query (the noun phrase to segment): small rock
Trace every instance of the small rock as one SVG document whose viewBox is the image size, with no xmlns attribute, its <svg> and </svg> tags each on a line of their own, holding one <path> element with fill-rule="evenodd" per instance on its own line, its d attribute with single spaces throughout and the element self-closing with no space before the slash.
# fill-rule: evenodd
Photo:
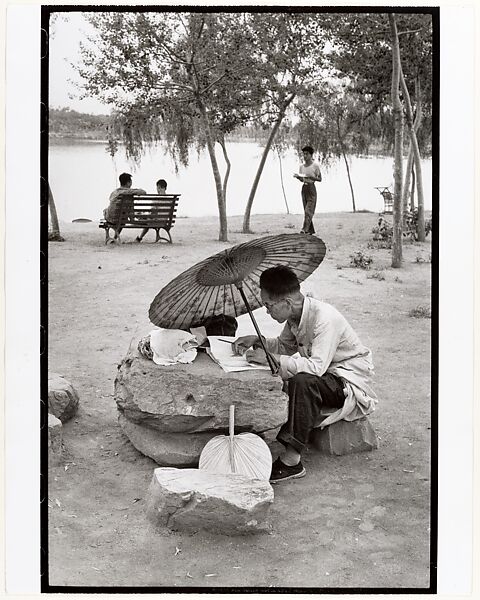
<svg viewBox="0 0 480 600">
<path fill-rule="evenodd" d="M 311 441 L 314 447 L 321 452 L 332 455 L 342 455 L 366 451 L 370 451 L 378 448 L 378 442 L 377 435 L 367 417 L 351 421 L 340 420 L 328 426 L 323 429 L 317 428 L 312 432 Z"/>
<path fill-rule="evenodd" d="M 48 412 L 54 415 L 64 423 L 74 416 L 77 411 L 79 402 L 79 398 L 78 394 L 70 382 L 60 375 L 55 373 L 49 373 L 48 378 Z"/>
<path fill-rule="evenodd" d="M 249 478 L 242 475 L 215 474 L 193 469 L 157 468 L 154 472 L 146 499 L 147 515 L 154 523 L 174 530 L 197 531 L 201 529 L 227 535 L 239 535 L 265 531 L 269 528 L 266 518 L 274 498 L 272 486 L 268 482 Z"/>
<path fill-rule="evenodd" d="M 53 464 L 57 465 L 61 462 L 63 450 L 62 439 L 62 422 L 55 416 L 49 413 L 48 418 L 48 441 L 49 461 Z"/>
</svg>

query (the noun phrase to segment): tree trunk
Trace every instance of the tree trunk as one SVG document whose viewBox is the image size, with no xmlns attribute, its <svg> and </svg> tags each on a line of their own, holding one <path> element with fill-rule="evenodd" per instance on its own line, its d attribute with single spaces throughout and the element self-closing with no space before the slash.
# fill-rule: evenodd
<svg viewBox="0 0 480 600">
<path fill-rule="evenodd" d="M 59 222 L 53 195 L 49 183 L 48 184 L 48 204 L 50 213 L 51 221 L 51 231 L 48 235 L 48 241 L 64 241 L 64 239 L 60 233 Z"/>
<path fill-rule="evenodd" d="M 280 175 L 282 190 L 287 211 L 287 214 L 290 214 L 289 207 L 287 201 L 284 185 L 283 176 L 282 164 L 281 159 L 280 151 L 277 146 L 277 152 L 279 160 Z"/>
<path fill-rule="evenodd" d="M 402 197 L 402 207 L 404 215 L 408 208 L 408 202 L 410 191 L 411 178 L 413 173 L 413 151 L 410 143 L 409 148 L 407 162 L 405 172 L 405 177 L 403 186 Z"/>
<path fill-rule="evenodd" d="M 415 209 L 415 170 L 413 166 L 412 167 L 412 182 L 410 194 L 410 212 L 414 213 L 413 212 Z"/>
<path fill-rule="evenodd" d="M 403 205 L 404 211 L 408 209 L 408 196 L 410 192 L 410 183 L 415 181 L 415 173 L 413 165 L 413 152 L 412 145 L 410 142 L 409 151 L 403 191 Z M 418 75 L 415 82 L 416 109 L 416 113 L 414 121 L 414 130 L 416 134 L 421 126 L 423 116 L 422 109 L 420 82 Z M 413 211 L 414 207 L 414 192 L 411 192 L 410 196 L 411 202 L 410 210 Z"/>
<path fill-rule="evenodd" d="M 425 242 L 425 225 L 424 208 L 423 183 L 421 165 L 421 160 L 416 133 L 414 128 L 413 119 L 413 115 L 410 97 L 403 74 L 402 69 L 400 64 L 400 80 L 405 101 L 406 117 L 413 153 L 413 158 L 415 166 L 417 189 L 418 215 L 417 226 L 417 237 L 418 241 Z"/>
<path fill-rule="evenodd" d="M 203 122 L 205 135 L 215 183 L 217 196 L 217 201 L 219 213 L 220 228 L 219 233 L 219 241 L 228 241 L 228 229 L 226 211 L 226 206 L 222 183 L 217 161 L 215 151 L 213 138 L 205 106 L 204 105 L 200 98 L 197 98 L 197 102 Z"/>
<path fill-rule="evenodd" d="M 336 120 L 338 138 L 340 145 L 342 154 L 345 164 L 347 172 L 348 179 L 351 192 L 353 211 L 355 214 L 356 210 L 354 192 L 349 169 L 348 161 L 346 156 L 345 149 L 343 141 L 343 137 L 341 134 L 340 125 L 338 116 Z"/>
<path fill-rule="evenodd" d="M 227 186 L 230 173 L 231 169 L 231 163 L 228 155 L 224 136 L 222 135 L 219 141 L 219 143 L 222 149 L 224 158 L 227 166 L 223 181 L 223 193 L 225 204 L 226 206 L 227 196 Z"/>
<path fill-rule="evenodd" d="M 390 13 L 388 16 L 392 38 L 392 84 L 391 89 L 392 105 L 394 120 L 394 186 L 393 219 L 392 262 L 392 267 L 397 268 L 401 267 L 402 261 L 402 230 L 403 226 L 402 205 L 402 182 L 403 176 L 402 172 L 403 168 L 402 160 L 403 140 L 403 113 L 399 95 L 400 73 L 400 53 L 398 35 L 396 24 L 395 15 Z"/>
<path fill-rule="evenodd" d="M 275 138 L 277 132 L 285 116 L 286 110 L 296 95 L 292 94 L 287 98 L 277 118 L 271 131 L 261 158 L 260 163 L 255 176 L 245 210 L 243 224 L 243 233 L 252 233 L 250 226 L 250 221 L 251 209 L 258 185 L 266 160 L 268 154 Z"/>
</svg>

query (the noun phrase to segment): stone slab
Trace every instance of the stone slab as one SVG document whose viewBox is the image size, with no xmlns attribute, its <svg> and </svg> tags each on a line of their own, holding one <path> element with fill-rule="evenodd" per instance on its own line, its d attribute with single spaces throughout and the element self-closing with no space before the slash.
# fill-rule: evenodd
<svg viewBox="0 0 480 600">
<path fill-rule="evenodd" d="M 48 407 L 49 413 L 53 414 L 64 423 L 75 415 L 78 409 L 79 401 L 79 397 L 77 392 L 71 383 L 61 375 L 54 373 L 49 373 L 48 378 Z"/>
<path fill-rule="evenodd" d="M 115 399 L 119 410 L 126 419 L 134 423 L 146 425 L 163 433 L 191 433 L 210 432 L 222 435 L 228 431 L 229 405 L 235 403 L 235 433 L 249 431 L 257 434 L 280 427 L 288 418 L 288 396 L 282 392 L 282 380 L 265 371 L 251 371 L 235 373 L 226 373 L 205 354 L 199 353 L 193 363 L 187 365 L 179 364 L 166 367 L 158 365 L 138 354 L 129 354 L 119 366 L 115 384 Z"/>
<path fill-rule="evenodd" d="M 217 435 L 216 433 L 162 433 L 145 425 L 133 423 L 127 419 L 119 412 L 118 421 L 122 430 L 136 449 L 146 456 L 150 457 L 160 466 L 183 467 L 197 467 L 202 450 L 208 441 Z M 279 430 L 277 429 L 261 433 L 262 438 L 269 444 L 273 443 Z"/>
<path fill-rule="evenodd" d="M 189 531 L 203 530 L 228 535 L 242 535 L 263 532 L 269 530 L 267 519 L 274 497 L 273 489 L 269 482 L 248 478 L 242 475 L 231 475 L 215 474 L 195 469 L 158 468 L 154 471 L 152 480 L 147 494 L 146 503 L 147 516 L 154 524 L 174 530 Z"/>
<path fill-rule="evenodd" d="M 310 443 L 318 450 L 323 453 L 333 455 L 343 455 L 373 450 L 378 448 L 378 438 L 368 418 L 367 417 L 352 421 L 340 420 L 322 429 L 318 428 L 313 431 L 310 437 Z"/>
</svg>

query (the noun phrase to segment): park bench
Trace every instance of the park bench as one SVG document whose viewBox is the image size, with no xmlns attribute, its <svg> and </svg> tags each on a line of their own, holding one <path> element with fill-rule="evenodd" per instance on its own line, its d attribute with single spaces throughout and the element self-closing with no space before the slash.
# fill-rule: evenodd
<svg viewBox="0 0 480 600">
<path fill-rule="evenodd" d="M 170 230 L 174 224 L 180 194 L 174 194 L 158 195 L 150 194 L 138 195 L 124 194 L 108 221 L 104 219 L 100 220 L 99 227 L 105 230 L 105 244 L 110 240 L 109 230 L 113 229 L 115 233 L 114 240 L 118 240 L 120 233 L 123 229 L 139 229 L 150 228 L 155 230 L 156 234 L 155 242 L 162 240 L 172 244 Z M 168 238 L 160 236 L 161 228 L 166 232 Z"/>
</svg>

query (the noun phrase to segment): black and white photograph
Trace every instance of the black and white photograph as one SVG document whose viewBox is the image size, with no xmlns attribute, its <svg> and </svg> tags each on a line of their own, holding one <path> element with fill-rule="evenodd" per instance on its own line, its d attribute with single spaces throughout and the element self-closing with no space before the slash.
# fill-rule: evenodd
<svg viewBox="0 0 480 600">
<path fill-rule="evenodd" d="M 452 370 L 453 355 L 446 362 L 439 354 L 440 271 L 461 250 L 454 247 L 449 261 L 440 231 L 445 198 L 440 185 L 448 163 L 440 158 L 443 139 L 440 106 L 442 9 L 438 6 L 225 6 L 209 5 L 44 5 L 39 8 L 38 89 L 38 196 L 28 201 L 38 215 L 34 252 L 41 255 L 38 316 L 40 327 L 37 469 L 40 495 L 38 536 L 39 591 L 54 593 L 199 593 L 434 594 L 439 593 L 439 541 L 439 514 L 445 517 L 445 480 L 438 476 L 444 438 L 439 428 L 439 400 L 445 402 L 441 417 L 454 420 L 462 401 L 443 394 L 441 368 L 451 370 L 447 385 L 465 399 L 464 416 L 471 410 L 471 381 Z M 460 445 L 453 434 L 449 462 L 456 462 L 460 479 L 472 468 L 468 435 Z M 473 207 L 473 187 L 458 176 L 457 216 Z M 471 546 L 455 546 L 464 571 L 458 579 L 459 591 L 466 594 Z M 465 519 L 472 505 L 463 478 L 455 489 L 465 492 Z"/>
</svg>

